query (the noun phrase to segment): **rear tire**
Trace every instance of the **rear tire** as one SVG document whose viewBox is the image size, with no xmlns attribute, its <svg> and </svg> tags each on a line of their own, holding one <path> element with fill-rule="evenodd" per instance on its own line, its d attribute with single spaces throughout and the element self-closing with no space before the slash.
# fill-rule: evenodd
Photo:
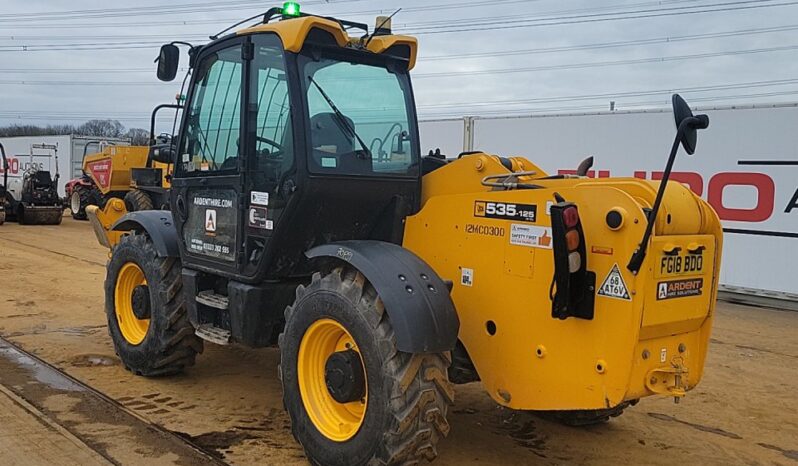
<svg viewBox="0 0 798 466">
<path fill-rule="evenodd" d="M 114 249 L 107 267 L 107 277 L 105 282 L 106 310 L 109 332 L 117 354 L 126 368 L 137 375 L 148 376 L 158 376 L 176 374 L 193 365 L 197 354 L 203 352 L 203 342 L 195 335 L 193 327 L 189 321 L 182 287 L 181 262 L 178 258 L 167 258 L 159 257 L 151 240 L 144 234 L 132 234 L 123 237 Z M 142 304 L 148 308 L 149 319 L 137 317 L 135 308 L 141 308 Z M 139 286 L 147 291 L 135 292 Z"/>
<path fill-rule="evenodd" d="M 0 225 L 2 225 L 4 224 L 6 219 L 6 215 L 4 210 L 0 210 Z"/>
<path fill-rule="evenodd" d="M 144 191 L 137 189 L 133 189 L 124 196 L 124 201 L 128 212 L 132 212 L 150 210 L 154 210 L 154 205 L 151 197 Z"/>
<path fill-rule="evenodd" d="M 448 407 L 453 401 L 453 390 L 447 376 L 447 368 L 451 362 L 449 354 L 412 354 L 399 351 L 391 322 L 375 289 L 359 272 L 351 268 L 339 268 L 326 275 L 315 273 L 309 287 L 298 286 L 295 304 L 286 308 L 286 327 L 279 339 L 281 355 L 280 371 L 284 403 L 292 422 L 292 434 L 303 447 L 310 462 L 315 465 L 338 466 L 413 464 L 437 458 L 437 442 L 448 435 L 450 427 L 446 418 Z M 314 341 L 307 338 L 319 324 L 331 324 L 333 331 L 338 325 L 353 343 L 365 375 L 365 398 L 344 404 L 324 399 L 326 375 L 321 380 L 308 378 L 320 362 L 312 357 L 326 346 L 313 347 Z M 336 419 L 341 417 L 347 423 L 351 418 L 339 407 L 359 404 L 349 411 L 354 414 L 353 421 L 335 435 Z M 330 411 L 342 412 L 343 416 L 329 415 Z M 322 387 L 314 393 L 313 384 Z M 315 341 L 325 341 L 322 336 Z"/>
<path fill-rule="evenodd" d="M 92 203 L 92 189 L 79 185 L 74 188 L 71 196 L 70 197 L 70 212 L 74 220 L 87 220 L 86 207 Z"/>
</svg>

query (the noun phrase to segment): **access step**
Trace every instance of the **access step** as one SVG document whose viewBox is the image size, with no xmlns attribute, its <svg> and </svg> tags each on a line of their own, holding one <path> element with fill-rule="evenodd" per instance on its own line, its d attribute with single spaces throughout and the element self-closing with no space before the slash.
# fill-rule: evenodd
<svg viewBox="0 0 798 466">
<path fill-rule="evenodd" d="M 195 334 L 202 339 L 215 344 L 222 345 L 228 345 L 231 341 L 231 332 L 214 326 L 209 324 L 204 324 L 195 329 Z"/>
<path fill-rule="evenodd" d="M 203 290 L 205 291 L 200 291 L 196 297 L 196 302 L 216 309 L 224 310 L 228 309 L 229 302 L 228 297 L 214 293 L 213 290 Z"/>
</svg>

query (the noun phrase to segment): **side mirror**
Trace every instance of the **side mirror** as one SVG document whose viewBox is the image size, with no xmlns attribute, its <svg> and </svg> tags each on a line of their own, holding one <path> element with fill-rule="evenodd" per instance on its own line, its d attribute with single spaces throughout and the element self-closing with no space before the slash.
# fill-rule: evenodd
<svg viewBox="0 0 798 466">
<path fill-rule="evenodd" d="M 672 98 L 672 102 L 675 120 L 677 128 L 682 128 L 683 132 L 681 143 L 685 151 L 691 156 L 695 153 L 697 141 L 697 131 L 708 127 L 709 123 L 709 119 L 707 115 L 700 115 L 694 116 L 692 110 L 683 98 L 679 94 L 674 94 Z"/>
<path fill-rule="evenodd" d="M 158 79 L 165 82 L 169 82 L 174 80 L 177 73 L 179 62 L 179 50 L 177 46 L 173 44 L 166 44 L 161 47 L 159 57 L 155 60 L 158 63 L 157 74 Z"/>
<path fill-rule="evenodd" d="M 176 149 L 174 145 L 170 143 L 164 144 L 157 144 L 150 147 L 149 155 L 149 159 L 157 162 L 171 164 L 175 162 L 175 157 Z"/>
</svg>

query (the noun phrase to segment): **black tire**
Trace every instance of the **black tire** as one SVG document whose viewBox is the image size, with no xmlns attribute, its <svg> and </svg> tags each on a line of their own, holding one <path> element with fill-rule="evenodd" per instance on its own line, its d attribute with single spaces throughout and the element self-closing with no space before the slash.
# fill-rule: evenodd
<svg viewBox="0 0 798 466">
<path fill-rule="evenodd" d="M 92 189 L 78 184 L 73 190 L 72 194 L 70 197 L 70 212 L 74 220 L 87 220 L 86 207 L 92 204 L 92 200 L 93 196 Z M 77 212 L 75 209 L 77 206 Z"/>
<path fill-rule="evenodd" d="M 124 196 L 124 202 L 128 212 L 132 212 L 148 210 L 154 210 L 154 205 L 151 197 L 144 191 L 137 189 L 133 189 Z"/>
<path fill-rule="evenodd" d="M 292 432 L 312 464 L 330 466 L 415 464 L 437 458 L 437 442 L 448 435 L 450 427 L 446 418 L 448 407 L 453 401 L 453 390 L 446 374 L 451 361 L 449 354 L 411 354 L 398 351 L 391 322 L 375 289 L 359 272 L 350 268 L 339 268 L 324 276 L 316 272 L 308 287 L 298 286 L 295 304 L 285 309 L 286 326 L 279 338 L 281 357 L 280 372 L 284 403 L 292 422 Z M 321 319 L 332 319 L 343 325 L 355 340 L 365 368 L 368 391 L 368 400 L 362 424 L 353 437 L 341 442 L 332 440 L 320 432 L 308 415 L 300 392 L 297 369 L 299 348 L 305 333 L 312 324 Z"/>
<path fill-rule="evenodd" d="M 0 225 L 2 225 L 4 224 L 6 219 L 6 215 L 4 210 L 0 210 Z"/>
<path fill-rule="evenodd" d="M 179 258 L 163 258 L 158 256 L 155 248 L 148 236 L 141 234 L 132 234 L 123 237 L 114 249 L 107 267 L 107 277 L 105 282 L 106 310 L 109 332 L 117 354 L 126 368 L 137 375 L 148 376 L 159 376 L 175 374 L 194 364 L 196 355 L 203 351 L 203 341 L 195 335 L 193 327 L 189 321 L 182 287 L 181 264 Z M 133 262 L 143 271 L 149 289 L 150 323 L 144 338 L 139 344 L 133 345 L 122 334 L 116 314 L 115 301 L 116 282 L 123 265 Z"/>
<path fill-rule="evenodd" d="M 614 408 L 594 410 L 549 411 L 536 413 L 546 419 L 570 426 L 575 427 L 594 425 L 606 423 L 612 418 L 620 416 L 626 408 L 637 404 L 637 400 L 633 401 L 623 402 Z"/>
</svg>

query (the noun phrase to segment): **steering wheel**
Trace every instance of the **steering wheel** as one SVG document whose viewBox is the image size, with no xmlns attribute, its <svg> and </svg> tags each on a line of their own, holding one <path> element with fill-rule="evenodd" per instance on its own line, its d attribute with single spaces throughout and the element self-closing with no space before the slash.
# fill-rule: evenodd
<svg viewBox="0 0 798 466">
<path fill-rule="evenodd" d="M 260 136 L 256 136 L 256 141 L 266 143 L 277 149 L 277 150 L 269 155 L 273 156 L 281 155 L 284 150 L 284 146 L 271 139 L 264 137 Z"/>
</svg>

